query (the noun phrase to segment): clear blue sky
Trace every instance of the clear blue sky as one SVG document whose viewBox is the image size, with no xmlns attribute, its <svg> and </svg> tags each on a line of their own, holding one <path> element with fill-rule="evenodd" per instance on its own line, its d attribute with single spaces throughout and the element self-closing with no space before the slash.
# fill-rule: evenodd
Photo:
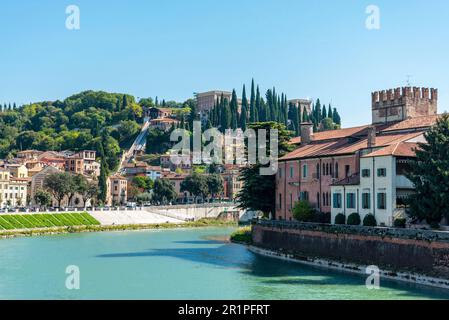
<svg viewBox="0 0 449 320">
<path fill-rule="evenodd" d="M 184 100 L 196 92 L 214 89 L 237 89 L 240 93 L 243 82 L 248 84 L 253 76 L 264 90 L 272 86 L 286 93 L 289 98 L 306 97 L 317 98 L 338 107 L 345 127 L 370 122 L 370 91 L 406 85 L 407 75 L 411 75 L 412 85 L 437 87 L 440 91 L 439 111 L 448 110 L 449 96 L 449 18 L 449 2 L 445 0 L 420 1 L 414 0 L 374 0 L 370 1 L 342 0 L 315 1 L 281 0 L 229 0 L 225 1 L 201 0 L 108 0 L 76 0 L 70 1 L 52 0 L 17 0 L 0 2 L 0 103 L 16 102 L 20 104 L 35 101 L 61 99 L 83 90 L 90 89 L 129 93 L 139 97 L 158 96 L 167 100 Z M 77 4 L 81 11 L 81 30 L 71 32 L 65 28 L 65 8 L 71 4 Z M 380 7 L 381 29 L 373 31 L 365 28 L 366 8 L 370 3 Z"/>
</svg>

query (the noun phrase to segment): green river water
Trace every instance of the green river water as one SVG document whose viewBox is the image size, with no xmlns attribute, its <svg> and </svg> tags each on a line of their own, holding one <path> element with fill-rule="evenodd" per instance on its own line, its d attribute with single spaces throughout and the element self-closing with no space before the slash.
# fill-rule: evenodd
<svg viewBox="0 0 449 320">
<path fill-rule="evenodd" d="M 380 290 L 368 290 L 365 286 L 365 277 L 335 272 L 259 256 L 250 252 L 245 246 L 228 243 L 223 240 L 232 232 L 232 228 L 204 228 L 198 229 L 89 233 L 8 239 L 0 240 L 0 299 L 233 299 L 445 299 L 449 298 L 449 291 L 381 280 Z M 72 265 L 79 267 L 80 290 L 66 289 L 66 267 Z"/>
</svg>

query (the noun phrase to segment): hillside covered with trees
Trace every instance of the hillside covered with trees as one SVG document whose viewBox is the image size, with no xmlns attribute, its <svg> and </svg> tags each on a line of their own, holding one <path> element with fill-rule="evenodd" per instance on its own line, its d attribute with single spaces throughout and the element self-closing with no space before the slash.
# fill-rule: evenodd
<svg viewBox="0 0 449 320">
<path fill-rule="evenodd" d="M 117 166 L 121 148 L 129 143 L 140 130 L 139 124 L 142 120 L 142 107 L 136 103 L 132 95 L 90 91 L 86 91 L 69 97 L 63 101 L 47 101 L 29 104 L 18 107 L 10 106 L 4 106 L 0 114 L 0 157 L 12 157 L 17 151 L 29 149 L 58 151 L 63 150 L 78 150 L 87 149 L 96 150 L 101 158 L 107 158 L 108 166 L 111 170 Z"/>
</svg>

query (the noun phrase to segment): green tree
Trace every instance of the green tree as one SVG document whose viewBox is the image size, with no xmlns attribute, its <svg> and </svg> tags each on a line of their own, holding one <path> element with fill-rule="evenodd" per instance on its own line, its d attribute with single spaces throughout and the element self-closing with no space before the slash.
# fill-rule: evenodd
<svg viewBox="0 0 449 320">
<path fill-rule="evenodd" d="M 264 175 L 260 175 L 260 168 L 263 166 L 259 163 L 241 169 L 239 180 L 243 182 L 242 188 L 237 197 L 237 201 L 239 204 L 239 208 L 250 210 L 261 211 L 266 215 L 275 210 L 275 175 L 268 176 Z M 289 144 L 289 142 L 292 136 L 292 132 L 287 130 L 284 125 L 276 122 L 264 122 L 260 123 L 251 124 L 250 128 L 254 129 L 256 132 L 260 129 L 266 129 L 268 134 L 269 130 L 274 129 L 278 129 L 278 152 L 280 157 L 292 150 L 293 146 Z M 267 136 L 267 143 L 271 140 Z M 269 150 L 269 146 L 267 144 L 267 150 Z"/>
<path fill-rule="evenodd" d="M 143 204 L 151 201 L 152 197 L 150 193 L 141 193 L 137 195 L 136 199 L 139 205 L 143 205 Z"/>
<path fill-rule="evenodd" d="M 140 189 L 141 189 L 146 192 L 150 191 L 153 188 L 154 184 L 153 180 L 151 180 L 151 178 L 144 176 L 135 176 L 132 181 L 134 185 Z"/>
<path fill-rule="evenodd" d="M 194 173 L 188 176 L 181 182 L 180 189 L 181 192 L 186 192 L 184 191 L 190 192 L 197 200 L 200 196 L 204 199 L 205 199 L 209 193 L 208 186 L 205 176 L 201 174 L 194 172 Z"/>
<path fill-rule="evenodd" d="M 64 172 L 59 173 L 53 173 L 47 176 L 44 180 L 44 185 L 47 190 L 51 193 L 58 203 L 58 207 L 61 208 L 61 203 L 64 198 L 72 191 L 73 184 L 72 183 L 73 180 L 71 174 Z"/>
<path fill-rule="evenodd" d="M 408 202 L 410 206 L 410 214 L 420 220 L 426 220 L 429 224 L 438 225 L 443 217 L 449 218 L 449 115 L 445 114 L 438 119 L 436 125 L 424 134 L 427 143 L 420 143 L 419 147 L 416 151 L 416 160 L 410 165 L 410 169 L 407 176 L 415 186 L 415 193 L 409 197 Z"/>
<path fill-rule="evenodd" d="M 84 178 L 79 180 L 80 182 L 77 187 L 77 191 L 78 193 L 81 197 L 82 198 L 84 207 L 86 207 L 88 201 L 94 199 L 98 197 L 99 191 L 98 184 L 94 181 L 88 181 L 88 180 Z"/>
<path fill-rule="evenodd" d="M 252 79 L 251 86 L 250 106 L 250 113 L 249 122 L 252 123 L 256 122 L 256 112 L 257 114 L 256 107 L 256 103 L 254 81 L 254 79 Z"/>
<path fill-rule="evenodd" d="M 169 180 L 165 179 L 157 179 L 154 184 L 153 194 L 152 201 L 157 204 L 165 204 L 174 202 L 177 198 L 177 196 L 178 196 L 174 187 Z"/>
<path fill-rule="evenodd" d="M 109 171 L 108 171 L 106 163 L 104 159 L 101 160 L 100 174 L 98 182 L 99 192 L 98 200 L 102 203 L 106 203 L 107 197 L 107 183 L 108 175 Z"/>
<path fill-rule="evenodd" d="M 248 114 L 248 101 L 246 95 L 246 91 L 245 86 L 243 86 L 242 101 L 242 105 L 241 109 L 239 126 L 244 132 L 246 130 Z"/>
<path fill-rule="evenodd" d="M 224 182 L 222 176 L 218 174 L 212 174 L 206 176 L 206 182 L 208 190 L 208 194 L 212 196 L 212 198 L 214 198 L 218 195 L 222 193 L 224 189 L 223 184 Z"/>
<path fill-rule="evenodd" d="M 293 217 L 297 220 L 301 222 L 313 222 L 314 218 L 314 210 L 311 206 L 309 202 L 305 200 L 301 200 L 301 201 L 296 202 L 293 208 Z"/>
<path fill-rule="evenodd" d="M 52 201 L 52 194 L 42 189 L 38 189 L 35 193 L 34 198 L 35 202 L 41 207 L 45 209 L 47 207 L 51 205 Z"/>
</svg>

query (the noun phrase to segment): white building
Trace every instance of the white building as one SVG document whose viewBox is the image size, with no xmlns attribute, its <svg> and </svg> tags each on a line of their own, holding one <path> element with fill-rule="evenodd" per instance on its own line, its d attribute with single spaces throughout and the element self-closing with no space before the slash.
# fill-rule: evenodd
<svg viewBox="0 0 449 320">
<path fill-rule="evenodd" d="M 352 213 L 359 213 L 362 221 L 366 215 L 371 214 L 375 216 L 378 225 L 383 226 L 392 226 L 395 219 L 405 217 L 405 200 L 407 196 L 414 192 L 414 187 L 410 180 L 406 179 L 405 172 L 409 165 L 411 159 L 415 158 L 415 150 L 418 146 L 417 142 L 422 141 L 422 136 L 409 141 L 396 143 L 386 147 L 378 149 L 365 150 L 360 159 L 360 173 L 356 174 L 334 183 L 331 187 L 332 202 L 331 215 L 331 222 L 335 224 L 335 216 L 341 213 L 347 217 Z"/>
</svg>

